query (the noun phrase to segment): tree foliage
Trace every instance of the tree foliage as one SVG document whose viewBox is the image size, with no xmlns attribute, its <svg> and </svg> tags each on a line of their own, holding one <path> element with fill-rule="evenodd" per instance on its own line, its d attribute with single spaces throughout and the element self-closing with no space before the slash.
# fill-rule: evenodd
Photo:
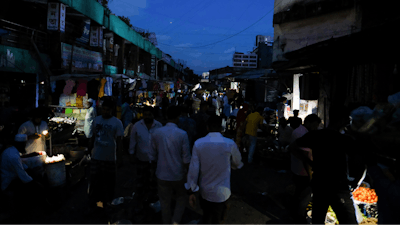
<svg viewBox="0 0 400 225">
<path fill-rule="evenodd" d="M 125 22 L 129 27 L 133 27 L 134 26 L 130 23 L 130 19 L 128 17 L 122 16 L 118 16 L 121 20 Z"/>
</svg>

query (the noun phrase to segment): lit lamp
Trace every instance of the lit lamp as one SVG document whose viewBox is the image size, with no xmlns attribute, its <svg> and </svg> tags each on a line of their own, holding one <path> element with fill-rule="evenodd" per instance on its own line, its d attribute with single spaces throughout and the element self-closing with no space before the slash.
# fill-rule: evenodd
<svg viewBox="0 0 400 225">
<path fill-rule="evenodd" d="M 50 155 L 52 155 L 52 145 L 51 134 L 49 136 L 51 137 L 49 137 L 50 151 Z M 49 134 L 48 130 L 45 130 L 41 133 L 45 136 L 47 136 Z"/>
</svg>

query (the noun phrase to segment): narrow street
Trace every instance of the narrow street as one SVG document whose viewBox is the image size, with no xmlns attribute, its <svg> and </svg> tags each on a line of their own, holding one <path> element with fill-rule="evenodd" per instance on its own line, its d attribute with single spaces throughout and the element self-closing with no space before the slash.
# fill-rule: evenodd
<svg viewBox="0 0 400 225">
<path fill-rule="evenodd" d="M 291 223 L 290 210 L 290 190 L 291 180 L 290 175 L 287 171 L 289 163 L 278 167 L 272 163 L 264 162 L 261 166 L 246 165 L 240 170 L 233 170 L 231 180 L 232 195 L 230 199 L 230 207 L 227 219 L 225 224 L 262 224 L 266 223 L 275 224 Z M 144 212 L 136 213 L 141 206 L 135 201 L 138 196 L 134 195 L 132 202 L 128 204 L 123 204 L 111 212 L 108 217 L 103 213 L 98 213 L 88 216 L 84 213 L 87 207 L 87 179 L 83 179 L 76 184 L 57 190 L 56 195 L 60 202 L 50 210 L 44 211 L 40 209 L 33 209 L 29 216 L 12 218 L 2 221 L 2 223 L 21 224 L 95 224 L 114 223 L 125 220 L 138 224 L 161 224 L 161 212 L 156 213 L 152 208 L 144 206 Z M 117 180 L 117 187 L 115 197 L 130 197 L 135 191 L 135 166 L 129 163 L 128 157 L 125 154 L 123 167 L 118 171 Z M 182 220 L 183 225 L 184 224 L 200 220 L 202 212 L 199 206 L 193 211 L 188 204 Z M 281 171 L 286 168 L 286 172 Z"/>
</svg>

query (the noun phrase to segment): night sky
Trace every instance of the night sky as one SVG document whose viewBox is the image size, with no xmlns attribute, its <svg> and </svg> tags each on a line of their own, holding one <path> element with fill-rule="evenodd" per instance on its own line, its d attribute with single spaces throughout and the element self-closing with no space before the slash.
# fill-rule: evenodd
<svg viewBox="0 0 400 225">
<path fill-rule="evenodd" d="M 227 0 L 174 0 L 170 1 L 160 0 L 113 0 L 109 3 L 109 7 L 113 13 L 119 16 L 126 16 L 130 18 L 132 25 L 156 33 L 159 49 L 164 52 L 171 55 L 176 62 L 180 59 L 187 62 L 186 66 L 190 67 L 196 74 L 200 75 L 204 72 L 221 67 L 232 66 L 232 58 L 235 51 L 245 53 L 254 50 L 256 35 L 264 35 L 273 37 L 273 27 L 272 20 L 273 16 L 274 0 L 253 0 L 249 1 Z"/>
</svg>

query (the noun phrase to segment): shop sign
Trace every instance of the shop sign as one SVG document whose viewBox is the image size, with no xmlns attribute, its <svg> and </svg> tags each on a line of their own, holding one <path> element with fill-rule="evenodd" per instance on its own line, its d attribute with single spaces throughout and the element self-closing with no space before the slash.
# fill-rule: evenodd
<svg viewBox="0 0 400 225">
<path fill-rule="evenodd" d="M 56 3 L 52 2 L 53 3 L 48 3 L 48 8 L 47 25 L 47 29 L 50 30 L 65 32 L 65 25 L 66 11 L 66 7 L 64 4 L 60 3 Z"/>
<path fill-rule="evenodd" d="M 153 55 L 151 57 L 151 71 L 150 75 L 151 77 L 155 77 L 156 75 L 156 57 L 157 56 Z"/>
<path fill-rule="evenodd" d="M 82 36 L 81 37 L 77 39 L 77 41 L 82 43 L 85 44 L 89 43 L 90 35 L 90 20 L 86 20 L 85 23 L 85 24 Z"/>
<path fill-rule="evenodd" d="M 91 27 L 90 36 L 90 46 L 95 47 L 102 47 L 103 37 L 102 27 L 97 26 L 93 26 Z"/>
<path fill-rule="evenodd" d="M 102 72 L 103 68 L 102 54 L 98 52 L 91 51 L 81 48 L 75 46 L 72 59 L 72 71 L 97 72 Z M 61 51 L 62 63 L 61 68 L 68 69 L 70 65 L 71 55 L 72 46 L 65 43 L 61 43 Z"/>
</svg>

